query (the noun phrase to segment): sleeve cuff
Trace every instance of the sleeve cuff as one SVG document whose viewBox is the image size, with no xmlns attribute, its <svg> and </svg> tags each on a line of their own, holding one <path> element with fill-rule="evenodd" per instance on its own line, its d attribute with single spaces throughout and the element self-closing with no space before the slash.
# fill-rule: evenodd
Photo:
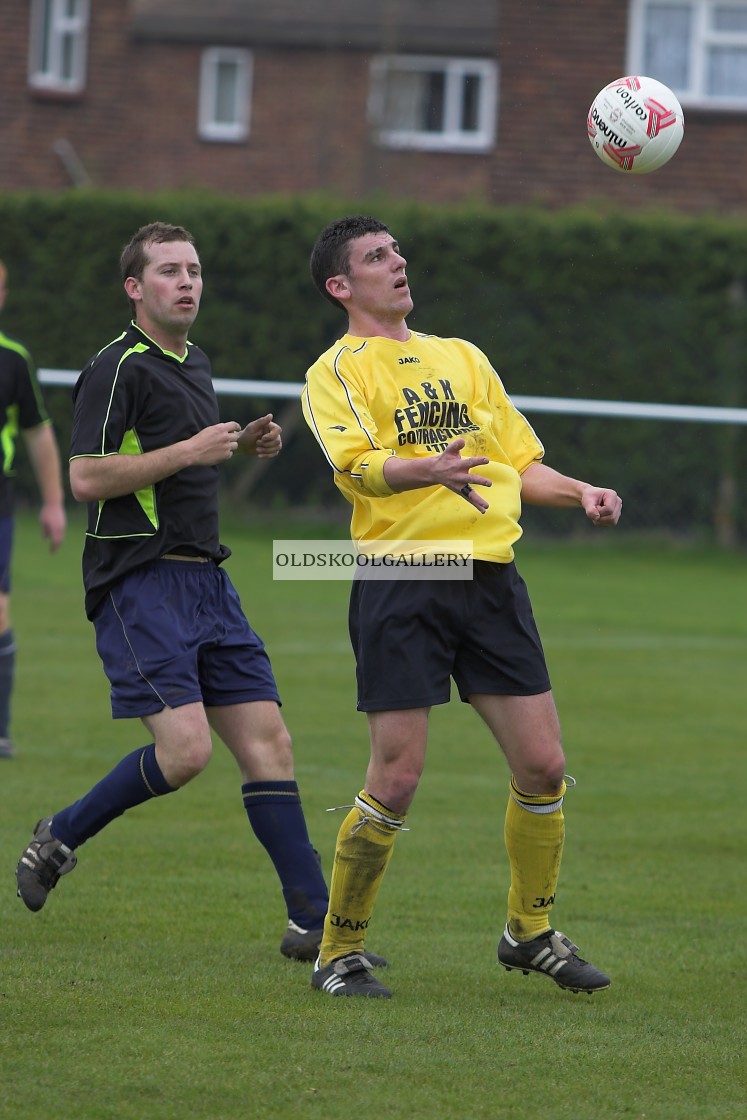
<svg viewBox="0 0 747 1120">
<path fill-rule="evenodd" d="M 360 486 L 366 492 L 375 496 L 389 496 L 395 492 L 385 479 L 384 474 L 384 465 L 395 453 L 391 450 L 382 450 L 371 453 L 360 465 Z"/>
</svg>

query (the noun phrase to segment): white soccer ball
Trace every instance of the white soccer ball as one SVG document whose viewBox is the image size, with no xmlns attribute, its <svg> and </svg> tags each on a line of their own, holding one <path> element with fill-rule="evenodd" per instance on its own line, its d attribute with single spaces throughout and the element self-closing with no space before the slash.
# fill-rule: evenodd
<svg viewBox="0 0 747 1120">
<path fill-rule="evenodd" d="M 587 128 L 591 145 L 602 162 L 618 171 L 635 174 L 653 172 L 669 161 L 679 148 L 684 134 L 684 118 L 682 108 L 675 94 L 661 82 L 647 76 L 628 76 L 619 79 L 604 87 L 594 99 L 588 113 Z"/>
</svg>

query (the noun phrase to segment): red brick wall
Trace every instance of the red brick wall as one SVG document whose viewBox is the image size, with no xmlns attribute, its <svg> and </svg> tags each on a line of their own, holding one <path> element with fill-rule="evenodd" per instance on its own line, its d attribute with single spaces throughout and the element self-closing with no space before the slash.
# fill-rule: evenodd
<svg viewBox="0 0 747 1120">
<path fill-rule="evenodd" d="M 30 188 L 61 189 L 71 182 L 52 146 L 58 138 L 68 139 L 96 186 L 150 190 L 198 185 L 232 194 L 250 194 L 330 189 L 348 197 L 377 190 L 443 201 L 475 195 L 487 197 L 489 186 L 489 158 L 385 151 L 369 143 L 366 115 L 369 57 L 358 52 L 341 54 L 307 51 L 255 51 L 251 133 L 245 144 L 206 142 L 197 136 L 199 46 L 134 43 L 127 33 L 127 0 L 93 5 L 86 90 L 79 98 L 34 94 L 27 82 L 28 4 L 13 18 L 9 36 L 0 36 L 0 125 L 4 134 L 0 152 L 0 189 Z"/>
<path fill-rule="evenodd" d="M 3 18 L 3 33 L 0 39 L 0 189 L 26 188 L 59 189 L 70 185 L 70 179 L 53 147 L 56 140 L 65 139 L 71 143 L 96 182 L 99 168 L 107 166 L 117 145 L 116 130 L 128 52 L 123 48 L 122 29 L 127 7 L 126 0 L 108 0 L 107 4 L 92 4 L 93 24 L 89 48 L 86 90 L 79 96 L 72 97 L 32 91 L 28 84 L 29 4 L 2 0 L 2 4 L 13 11 Z"/>
<path fill-rule="evenodd" d="M 366 115 L 369 58 L 359 53 L 326 56 L 312 51 L 254 51 L 251 133 L 245 144 L 206 142 L 197 138 L 197 82 L 200 48 L 153 46 L 141 51 L 138 67 L 149 103 L 159 107 L 141 120 L 137 144 L 142 165 L 148 168 L 148 187 L 200 185 L 235 194 L 329 190 L 348 197 L 380 190 L 443 201 L 479 193 L 486 198 L 489 187 L 489 160 L 385 151 L 370 143 Z M 116 182 L 137 186 L 137 165 L 121 166 L 116 173 Z"/>
<path fill-rule="evenodd" d="M 602 164 L 593 152 L 586 133 L 586 116 L 592 99 L 605 84 L 626 73 L 628 5 L 615 0 L 596 0 L 591 4 L 548 3 L 544 0 L 524 0 L 501 4 L 499 32 L 502 95 L 491 195 L 495 203 L 510 203 L 522 198 L 541 200 L 553 207 L 591 199 L 628 208 L 671 206 L 686 211 L 747 209 L 747 115 L 685 110 L 685 137 L 671 164 L 647 175 L 622 174 Z"/>
<path fill-rule="evenodd" d="M 28 3 L 1 0 L 3 32 L 0 43 L 0 189 L 61 189 L 71 182 L 52 144 L 63 137 L 72 144 L 96 187 L 154 189 L 198 185 L 232 194 L 329 190 L 348 197 L 386 191 L 399 196 L 442 202 L 479 198 L 502 204 L 536 200 L 554 208 L 590 198 L 611 208 L 668 205 L 688 211 L 747 209 L 747 115 L 686 111 L 686 140 L 670 165 L 647 176 L 624 175 L 604 166 L 593 154 L 584 126 L 591 99 L 604 84 L 626 72 L 627 5 L 616 0 L 596 0 L 589 4 L 564 4 L 542 0 L 516 0 L 500 4 L 498 55 L 501 67 L 498 136 L 495 152 L 487 156 L 390 151 L 370 143 L 366 119 L 370 58 L 359 52 L 255 50 L 251 135 L 245 144 L 205 142 L 196 137 L 200 47 L 133 42 L 128 31 L 128 0 L 93 4 L 86 91 L 76 99 L 45 97 L 27 88 Z"/>
</svg>

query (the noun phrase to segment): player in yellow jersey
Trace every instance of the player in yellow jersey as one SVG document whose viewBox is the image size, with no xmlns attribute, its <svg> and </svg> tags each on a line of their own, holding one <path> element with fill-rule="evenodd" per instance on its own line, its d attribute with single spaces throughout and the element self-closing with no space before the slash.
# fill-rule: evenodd
<svg viewBox="0 0 747 1120">
<path fill-rule="evenodd" d="M 513 563 L 513 544 L 520 535 L 521 501 L 553 507 L 580 507 L 595 526 L 615 526 L 623 505 L 616 492 L 562 475 L 542 463 L 544 449 L 526 419 L 516 410 L 486 356 L 468 341 L 418 334 L 406 325 L 413 307 L 403 254 L 386 225 L 374 218 L 353 216 L 329 224 L 318 237 L 311 256 L 311 274 L 321 294 L 348 314 L 348 332 L 309 368 L 303 395 L 304 414 L 334 473 L 334 482 L 353 507 L 351 533 L 360 551 L 378 558 L 407 556 L 424 562 L 438 553 L 439 542 L 464 542 L 473 556 L 472 580 L 415 579 L 415 568 L 394 579 L 356 578 L 352 585 L 349 622 L 357 666 L 358 708 L 367 713 L 371 753 L 364 786 L 339 830 L 321 950 L 312 977 L 312 986 L 335 996 L 390 997 L 365 954 L 365 936 L 380 885 L 424 766 L 430 706 L 448 702 L 452 676 L 463 701 L 469 702 L 494 735 L 512 770 L 504 834 L 511 870 L 507 923 L 497 949 L 503 967 L 547 974 L 563 989 L 590 992 L 609 987 L 610 978 L 579 956 L 576 946 L 550 924 L 564 840 L 565 759 L 549 677 L 527 590 Z"/>
</svg>

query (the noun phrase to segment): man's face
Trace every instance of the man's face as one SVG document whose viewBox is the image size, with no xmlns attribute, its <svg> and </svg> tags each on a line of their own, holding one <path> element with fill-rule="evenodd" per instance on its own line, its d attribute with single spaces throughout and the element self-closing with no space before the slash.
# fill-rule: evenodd
<svg viewBox="0 0 747 1120">
<path fill-rule="evenodd" d="M 129 277 L 125 286 L 129 297 L 135 302 L 138 322 L 147 333 L 149 326 L 178 335 L 186 334 L 197 316 L 203 285 L 199 259 L 195 246 L 185 240 L 147 244 L 146 249 L 148 260 L 141 280 Z"/>
<path fill-rule="evenodd" d="M 400 252 L 398 244 L 388 232 L 369 233 L 351 242 L 347 275 L 335 278 L 342 289 L 332 288 L 332 294 L 340 298 L 348 311 L 362 313 L 381 318 L 403 318 L 412 310 L 413 305 L 405 270 L 407 262 Z"/>
</svg>

